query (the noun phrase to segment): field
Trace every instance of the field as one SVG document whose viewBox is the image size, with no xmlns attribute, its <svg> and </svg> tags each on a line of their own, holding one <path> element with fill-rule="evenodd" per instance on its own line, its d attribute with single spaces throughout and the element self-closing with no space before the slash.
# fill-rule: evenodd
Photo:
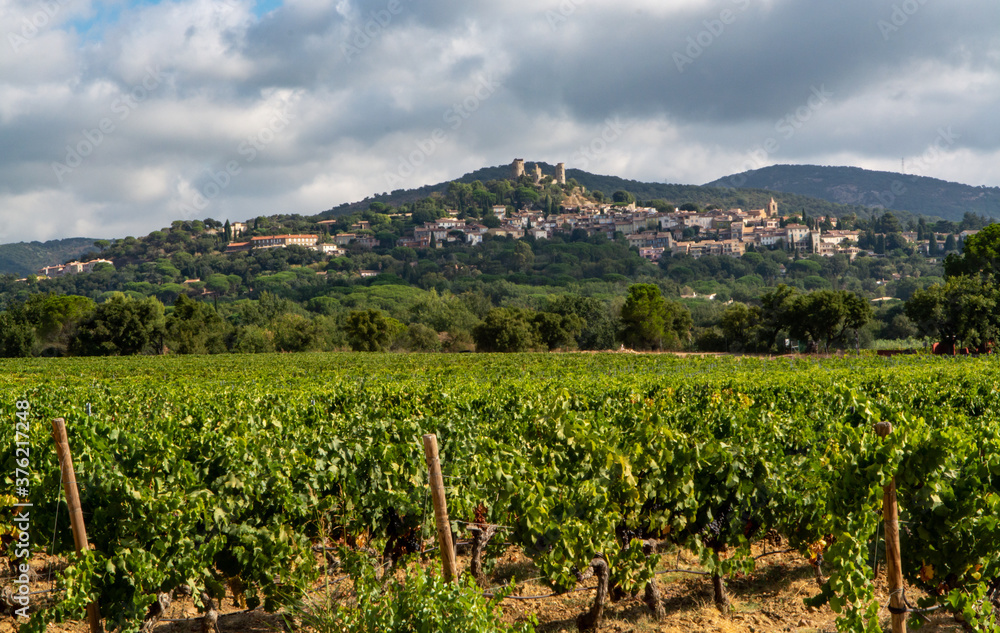
<svg viewBox="0 0 1000 633">
<path fill-rule="evenodd" d="M 503 600 L 507 622 L 538 616 L 540 631 L 576 630 L 578 615 L 608 630 L 876 630 L 887 621 L 884 565 L 880 512 L 883 486 L 896 476 L 901 516 L 903 570 L 912 607 L 946 606 L 923 617 L 942 624 L 956 613 L 976 630 L 994 630 L 993 601 L 1000 576 L 998 409 L 1000 374 L 992 360 L 927 358 L 821 360 L 732 358 L 680 359 L 664 355 L 397 355 L 319 354 L 107 359 L 42 359 L 0 363 L 0 391 L 7 413 L 0 427 L 7 504 L 31 503 L 29 520 L 2 523 L 9 561 L 20 564 L 19 547 L 30 540 L 32 567 L 43 575 L 30 584 L 33 617 L 21 630 L 57 630 L 51 622 L 83 620 L 86 603 L 96 596 L 107 629 L 139 630 L 160 593 L 175 597 L 168 618 L 188 617 L 206 609 L 223 613 L 236 610 L 285 611 L 326 584 L 329 560 L 365 556 L 400 574 L 413 553 L 435 567 L 434 530 L 421 435 L 437 434 L 453 532 L 461 540 L 472 538 L 468 527 L 500 526 L 477 560 L 488 586 L 516 580 L 515 595 L 538 595 L 606 583 L 610 602 L 598 604 L 593 590 L 539 602 Z M 91 550 L 75 556 L 49 421 L 57 416 L 66 420 Z M 894 427 L 884 440 L 872 428 L 882 420 Z M 162 624 L 156 630 L 185 630 L 182 623 Z M 16 572 L 4 581 L 18 592 Z"/>
</svg>

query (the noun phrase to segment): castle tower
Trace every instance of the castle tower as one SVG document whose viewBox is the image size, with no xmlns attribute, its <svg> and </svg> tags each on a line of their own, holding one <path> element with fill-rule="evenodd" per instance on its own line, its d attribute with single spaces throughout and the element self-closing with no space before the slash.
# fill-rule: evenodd
<svg viewBox="0 0 1000 633">
<path fill-rule="evenodd" d="M 558 163 L 556 166 L 555 175 L 555 179 L 558 184 L 562 185 L 566 184 L 566 176 L 565 163 Z"/>
<path fill-rule="evenodd" d="M 523 159 L 514 159 L 511 165 L 511 178 L 515 180 L 523 176 L 525 172 Z"/>
<path fill-rule="evenodd" d="M 540 165 L 536 163 L 534 167 L 533 176 L 534 182 L 536 185 L 540 183 L 542 178 L 542 170 Z"/>
<path fill-rule="evenodd" d="M 778 213 L 778 209 L 776 201 L 772 197 L 769 202 L 767 208 L 767 215 L 770 217 L 775 217 Z"/>
</svg>

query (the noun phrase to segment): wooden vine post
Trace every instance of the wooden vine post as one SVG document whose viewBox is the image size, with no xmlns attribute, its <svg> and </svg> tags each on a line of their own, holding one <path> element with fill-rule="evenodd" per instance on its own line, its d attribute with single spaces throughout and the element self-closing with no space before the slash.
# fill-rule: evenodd
<svg viewBox="0 0 1000 633">
<path fill-rule="evenodd" d="M 885 525 L 885 543 L 887 566 L 887 576 L 890 594 L 891 633 L 907 633 L 906 618 L 907 609 L 903 593 L 904 589 L 900 549 L 898 507 L 896 493 L 895 476 L 888 484 L 884 486 L 883 511 L 883 517 Z M 892 432 L 892 424 L 886 421 L 875 424 L 875 431 L 880 437 L 885 438 Z"/>
<path fill-rule="evenodd" d="M 437 441 L 435 434 L 427 434 L 422 437 L 427 465 L 429 472 L 429 480 L 439 543 L 442 556 L 443 574 L 446 582 L 455 582 L 458 576 L 455 552 L 451 534 L 450 522 L 448 517 L 445 493 L 439 458 Z"/>
<path fill-rule="evenodd" d="M 78 554 L 89 549 L 84 519 L 80 503 L 77 484 L 64 419 L 57 418 L 53 420 L 53 435 L 60 464 L 62 481 L 69 511 L 75 549 Z M 102 627 L 97 602 L 90 602 L 87 607 L 88 622 L 92 633 L 102 633 Z"/>
</svg>

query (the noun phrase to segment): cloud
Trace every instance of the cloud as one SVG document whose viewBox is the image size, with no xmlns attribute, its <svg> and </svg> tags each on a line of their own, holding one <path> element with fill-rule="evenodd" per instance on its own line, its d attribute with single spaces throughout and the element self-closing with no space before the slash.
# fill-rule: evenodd
<svg viewBox="0 0 1000 633">
<path fill-rule="evenodd" d="M 1000 4 L 985 0 L 946 4 L 938 0 L 844 0 L 834 4 L 768 0 L 560 0 L 472 3 L 447 0 L 296 0 L 259 7 L 249 0 L 182 0 L 154 3 L 92 0 L 0 0 L 0 26 L 9 52 L 0 56 L 0 214 L 4 241 L 143 234 L 187 216 L 240 219 L 276 212 L 311 214 L 370 195 L 454 178 L 485 165 L 506 163 L 516 156 L 644 180 L 699 183 L 758 165 L 799 162 L 895 169 L 903 156 L 932 176 L 999 186 L 1000 131 L 994 121 L 1000 94 Z M 944 128 L 954 139 L 930 161 L 921 161 Z"/>
</svg>

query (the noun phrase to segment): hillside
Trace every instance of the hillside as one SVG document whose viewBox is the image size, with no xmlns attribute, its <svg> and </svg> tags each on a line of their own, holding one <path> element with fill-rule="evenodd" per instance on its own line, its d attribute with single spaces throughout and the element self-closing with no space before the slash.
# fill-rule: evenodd
<svg viewBox="0 0 1000 633">
<path fill-rule="evenodd" d="M 977 187 L 927 177 L 869 170 L 853 167 L 835 167 L 804 165 L 776 165 L 725 177 L 706 184 L 706 187 L 730 187 L 736 184 L 744 187 L 809 196 L 840 204 L 908 211 L 915 214 L 940 217 L 952 221 L 960 221 L 966 212 L 1000 219 L 1000 187 Z"/>
<path fill-rule="evenodd" d="M 43 267 L 60 264 L 78 258 L 86 253 L 96 251 L 94 244 L 95 238 L 69 238 L 60 240 L 55 240 L 44 242 L 24 242 L 0 245 L 0 274 L 11 274 L 22 277 L 36 272 Z"/>
<path fill-rule="evenodd" d="M 728 208 L 763 208 L 773 196 L 784 213 L 790 214 L 806 212 L 810 217 L 831 215 L 839 217 L 853 213 L 863 218 L 870 217 L 871 207 L 835 202 L 817 196 L 801 195 L 795 192 L 780 192 L 763 188 L 749 188 L 737 189 L 721 186 L 705 186 L 644 182 L 612 176 L 595 174 L 577 169 L 567 169 L 567 179 L 574 179 L 589 191 L 599 190 L 608 196 L 619 190 L 628 191 L 641 201 L 661 199 L 678 206 L 689 203 L 701 206 L 713 205 Z M 442 194 L 447 191 L 448 181 L 409 190 L 397 190 L 387 194 L 378 195 L 353 203 L 346 203 L 319 214 L 324 219 L 365 211 L 372 202 L 380 202 L 392 206 L 414 202 L 434 194 Z M 510 170 L 508 165 L 480 168 L 454 180 L 465 183 L 484 182 L 509 178 Z M 553 175 L 556 166 L 543 162 L 526 161 L 527 165 L 541 164 L 544 175 Z M 903 213 L 904 220 L 909 218 Z"/>
</svg>

